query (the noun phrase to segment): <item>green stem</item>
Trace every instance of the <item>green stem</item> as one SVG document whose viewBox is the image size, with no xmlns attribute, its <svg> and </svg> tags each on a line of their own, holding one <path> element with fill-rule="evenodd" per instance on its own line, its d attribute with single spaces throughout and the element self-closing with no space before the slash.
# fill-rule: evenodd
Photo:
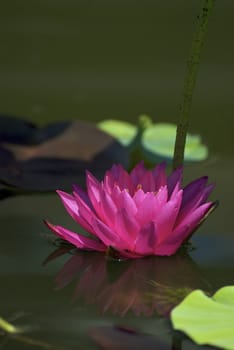
<svg viewBox="0 0 234 350">
<path fill-rule="evenodd" d="M 200 62 L 201 51 L 204 44 L 205 39 L 207 31 L 209 17 L 215 4 L 215 0 L 202 0 L 202 4 L 200 14 L 198 17 L 198 23 L 196 31 L 194 37 L 189 58 L 187 62 L 187 68 L 185 80 L 184 82 L 182 102 L 180 106 L 180 114 L 177 129 L 175 145 L 174 151 L 173 166 L 173 170 L 180 166 L 183 165 L 186 136 L 188 130 L 189 122 L 189 117 L 191 109 L 192 100 L 195 84 L 197 79 L 197 75 Z"/>
</svg>

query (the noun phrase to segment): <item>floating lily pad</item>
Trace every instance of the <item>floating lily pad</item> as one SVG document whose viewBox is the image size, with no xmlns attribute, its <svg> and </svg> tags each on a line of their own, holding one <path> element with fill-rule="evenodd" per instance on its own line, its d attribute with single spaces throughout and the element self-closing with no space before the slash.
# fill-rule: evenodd
<svg viewBox="0 0 234 350">
<path fill-rule="evenodd" d="M 171 320 L 175 329 L 185 332 L 192 340 L 200 345 L 206 344 L 215 346 L 230 350 L 234 350 L 234 286 L 227 286 L 220 289 L 211 297 L 209 297 L 200 290 L 194 291 L 185 298 L 171 313 Z"/>
<path fill-rule="evenodd" d="M 111 119 L 103 120 L 97 124 L 98 128 L 117 139 L 124 147 L 131 147 L 131 151 L 137 150 L 138 154 L 140 152 L 145 159 L 154 163 L 164 159 L 169 160 L 173 160 L 174 147 L 176 135 L 176 125 L 168 123 L 163 123 L 153 124 L 149 116 L 143 115 L 138 117 L 138 121 L 136 125 L 123 121 Z M 185 161 L 200 161 L 205 160 L 208 156 L 208 148 L 203 144 L 199 135 L 194 135 L 188 134 L 186 139 L 185 156 Z"/>
<path fill-rule="evenodd" d="M 167 123 L 160 123 L 158 124 L 154 124 L 147 128 L 144 132 L 142 136 L 142 146 L 143 150 L 149 158 L 153 161 L 158 156 L 163 158 L 172 159 L 173 157 L 175 140 L 176 136 L 176 125 Z M 208 154 L 207 147 L 201 143 L 201 139 L 199 135 L 194 135 L 188 134 L 186 139 L 185 158 L 186 161 L 201 161 L 207 158 Z"/>
<path fill-rule="evenodd" d="M 130 145 L 137 134 L 137 127 L 130 123 L 123 121 L 112 119 L 108 119 L 102 121 L 97 124 L 98 128 L 114 137 L 115 138 L 124 146 L 128 146 Z"/>
</svg>

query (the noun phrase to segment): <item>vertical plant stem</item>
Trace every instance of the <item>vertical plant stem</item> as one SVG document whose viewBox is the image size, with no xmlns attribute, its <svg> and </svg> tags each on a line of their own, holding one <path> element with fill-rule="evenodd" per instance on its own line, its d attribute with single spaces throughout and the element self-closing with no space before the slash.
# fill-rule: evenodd
<svg viewBox="0 0 234 350">
<path fill-rule="evenodd" d="M 177 128 L 176 138 L 174 151 L 173 166 L 173 170 L 182 165 L 183 165 L 186 136 L 188 130 L 189 122 L 189 118 L 191 109 L 192 99 L 198 71 L 199 66 L 202 47 L 203 47 L 207 31 L 209 17 L 215 4 L 215 0 L 202 0 L 202 4 L 199 16 L 198 17 L 198 22 L 197 27 L 192 44 L 191 50 L 189 58 L 187 62 L 187 68 L 186 75 L 184 83 L 182 101 L 180 107 L 180 111 L 179 120 Z"/>
</svg>

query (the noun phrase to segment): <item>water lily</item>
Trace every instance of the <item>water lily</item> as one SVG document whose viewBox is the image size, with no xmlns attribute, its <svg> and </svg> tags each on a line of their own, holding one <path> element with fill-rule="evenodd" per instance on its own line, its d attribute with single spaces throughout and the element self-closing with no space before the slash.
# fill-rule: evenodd
<svg viewBox="0 0 234 350">
<path fill-rule="evenodd" d="M 82 249 L 106 252 L 115 252 L 119 257 L 138 258 L 153 255 L 168 256 L 174 254 L 189 237 L 214 206 L 213 202 L 207 200 L 214 186 L 213 184 L 207 185 L 208 177 L 202 177 L 190 183 L 183 189 L 181 185 L 182 179 L 182 167 L 174 171 L 167 178 L 164 163 L 159 164 L 153 170 L 147 170 L 141 161 L 129 174 L 121 165 L 114 165 L 105 175 L 103 181 L 99 182 L 91 173 L 87 171 L 86 178 L 87 192 L 75 184 L 72 195 L 59 190 L 57 191 L 67 211 L 76 222 L 87 231 L 88 235 L 73 232 L 61 226 L 54 225 L 46 221 L 47 226 L 59 237 Z"/>
</svg>

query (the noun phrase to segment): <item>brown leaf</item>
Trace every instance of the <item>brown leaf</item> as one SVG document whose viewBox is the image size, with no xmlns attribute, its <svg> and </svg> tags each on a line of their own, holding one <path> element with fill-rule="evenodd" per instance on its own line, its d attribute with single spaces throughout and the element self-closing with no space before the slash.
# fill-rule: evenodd
<svg viewBox="0 0 234 350">
<path fill-rule="evenodd" d="M 94 157 L 96 155 L 109 147 L 113 144 L 113 138 L 95 127 L 95 125 L 85 122 L 79 121 L 75 121 L 70 123 L 66 129 L 60 134 L 37 145 L 19 145 L 3 141 L 2 146 L 13 153 L 15 157 L 18 161 L 25 161 L 34 158 L 44 158 L 77 159 L 80 161 L 91 161 Z"/>
<path fill-rule="evenodd" d="M 110 136 L 96 128 L 95 124 L 87 123 L 82 121 L 66 122 L 61 122 L 48 125 L 43 128 L 37 128 L 33 125 L 28 123 L 23 120 L 16 120 L 16 118 L 0 118 L 0 124 L 2 128 L 0 132 L 0 153 L 1 157 L 0 166 L 0 182 L 9 186 L 14 186 L 17 190 L 32 191 L 49 191 L 57 189 L 70 190 L 73 183 L 78 183 L 83 186 L 85 179 L 85 170 L 88 169 L 96 176 L 100 178 L 104 175 L 105 171 L 115 163 L 120 163 L 126 167 L 128 164 L 128 154 L 124 147 Z"/>
</svg>

